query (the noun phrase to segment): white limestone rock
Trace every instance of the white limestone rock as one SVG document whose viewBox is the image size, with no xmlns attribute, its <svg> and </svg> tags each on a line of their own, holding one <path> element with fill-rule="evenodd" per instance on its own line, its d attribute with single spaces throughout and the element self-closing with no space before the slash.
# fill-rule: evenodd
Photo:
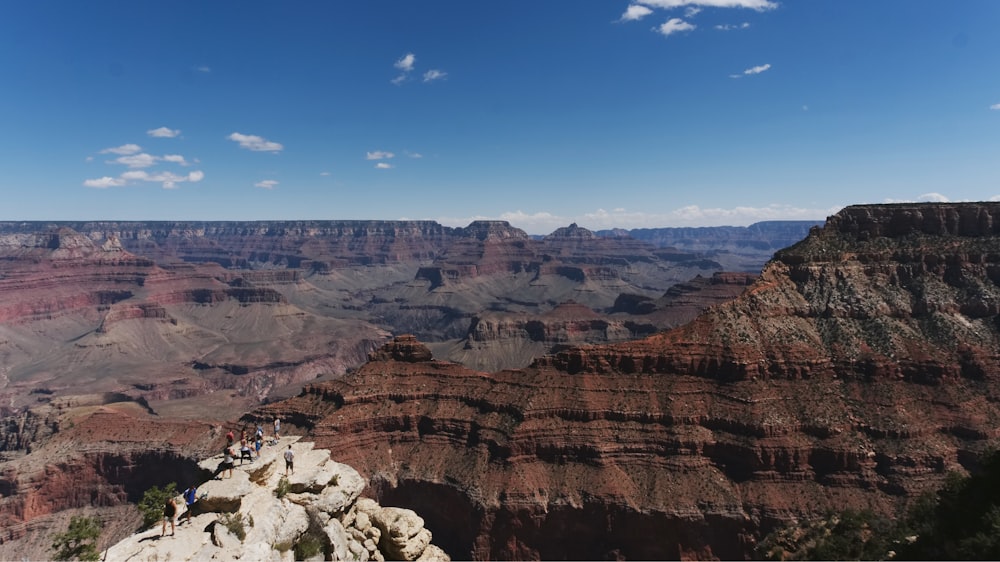
<svg viewBox="0 0 1000 562">
<path fill-rule="evenodd" d="M 384 507 L 372 515 L 372 523 L 379 528 L 382 534 L 379 545 L 380 550 L 386 555 L 394 559 L 411 561 L 417 559 L 430 542 L 432 537 L 430 531 L 424 528 L 424 520 L 411 510 L 393 507 Z"/>
<path fill-rule="evenodd" d="M 239 511 L 244 497 L 249 494 L 254 487 L 251 483 L 248 476 L 245 472 L 236 470 L 230 478 L 210 480 L 198 487 L 200 497 L 196 513 L 214 512 L 219 513 L 230 513 Z"/>
</svg>

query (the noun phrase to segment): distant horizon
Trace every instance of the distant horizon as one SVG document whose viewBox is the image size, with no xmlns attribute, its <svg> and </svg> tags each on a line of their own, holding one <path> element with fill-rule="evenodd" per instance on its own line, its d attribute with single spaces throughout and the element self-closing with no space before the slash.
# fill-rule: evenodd
<svg viewBox="0 0 1000 562">
<path fill-rule="evenodd" d="M 29 221 L 74 216 L 260 220 L 322 215 L 352 218 L 376 215 L 460 225 L 476 220 L 505 220 L 527 232 L 544 232 L 574 222 L 593 230 L 747 225 L 766 220 L 822 220 L 847 205 L 928 201 L 1000 200 L 1000 75 L 994 70 L 1000 47 L 1000 1 L 971 0 L 945 5 L 927 0 L 900 3 L 853 0 L 639 0 L 482 3 L 448 0 L 428 4 L 381 1 L 290 4 L 259 1 L 173 4 L 106 0 L 47 3 L 11 0 L 0 20 L 0 191 L 3 215 Z"/>
<path fill-rule="evenodd" d="M 35 224 L 98 223 L 263 223 L 290 222 L 377 222 L 381 223 L 400 222 L 421 222 L 437 224 L 447 228 L 466 228 L 477 222 L 506 222 L 513 228 L 520 229 L 530 236 L 547 236 L 559 229 L 575 225 L 595 233 L 619 230 L 629 232 L 635 230 L 685 229 L 712 228 L 748 228 L 760 223 L 823 223 L 827 219 L 766 219 L 743 225 L 728 224 L 710 225 L 666 226 L 652 226 L 628 227 L 616 226 L 593 228 L 574 222 L 559 225 L 548 231 L 531 231 L 503 219 L 477 218 L 463 224 L 446 224 L 434 219 L 379 219 L 375 218 L 359 219 L 340 219 L 334 218 L 320 219 L 297 218 L 295 219 L 250 219 L 246 220 L 234 219 L 58 219 L 14 220 L 0 219 L 0 224 L 21 224 L 28 223 Z"/>
</svg>

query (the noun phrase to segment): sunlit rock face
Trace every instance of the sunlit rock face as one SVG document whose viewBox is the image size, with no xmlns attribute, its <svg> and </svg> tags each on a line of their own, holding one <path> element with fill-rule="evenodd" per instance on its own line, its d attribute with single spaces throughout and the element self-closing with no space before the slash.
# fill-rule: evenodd
<svg viewBox="0 0 1000 562">
<path fill-rule="evenodd" d="M 256 415 L 282 414 L 308 430 L 315 441 L 368 477 L 374 496 L 418 511 L 442 548 L 457 558 L 744 558 L 764 532 L 789 521 L 847 507 L 892 513 L 918 494 L 940 484 L 949 470 L 973 467 L 976 455 L 1000 442 L 1000 203 L 861 206 L 846 208 L 798 244 L 780 252 L 740 297 L 713 307 L 684 326 L 634 342 L 574 348 L 538 359 L 529 368 L 489 373 L 435 360 L 408 361 L 383 353 L 344 380 L 308 385 L 301 396 L 268 406 Z"/>
</svg>

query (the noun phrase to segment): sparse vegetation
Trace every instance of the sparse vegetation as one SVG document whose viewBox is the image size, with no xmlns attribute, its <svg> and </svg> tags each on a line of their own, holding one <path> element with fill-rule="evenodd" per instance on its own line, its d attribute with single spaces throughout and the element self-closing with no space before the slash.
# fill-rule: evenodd
<svg viewBox="0 0 1000 562">
<path fill-rule="evenodd" d="M 146 528 L 160 521 L 163 516 L 163 509 L 166 502 L 169 498 L 177 495 L 176 486 L 176 482 L 170 482 L 162 489 L 157 486 L 153 486 L 145 492 L 138 506 L 143 518 L 143 528 Z"/>
<path fill-rule="evenodd" d="M 306 533 L 299 538 L 295 543 L 294 548 L 295 560 L 303 560 L 312 557 L 323 552 L 324 543 L 318 536 L 310 533 Z"/>
<path fill-rule="evenodd" d="M 252 516 L 245 516 L 237 512 L 235 513 L 226 513 L 219 516 L 218 521 L 222 524 L 234 535 L 241 541 L 245 540 L 246 536 L 246 528 L 255 526 Z"/>
<path fill-rule="evenodd" d="M 892 559 L 917 560 L 1000 560 L 1000 453 L 994 452 L 982 457 L 982 470 L 971 476 L 952 473 L 938 492 L 926 494 L 914 502 L 905 515 L 896 521 L 865 511 L 845 511 L 807 524 L 780 529 L 768 535 L 758 544 L 757 555 L 765 559 L 802 560 L 881 560 Z"/>
<path fill-rule="evenodd" d="M 96 517 L 78 516 L 72 516 L 68 530 L 55 536 L 51 548 L 54 552 L 54 560 L 74 560 L 93 561 L 100 560 L 96 545 L 96 541 L 100 535 L 101 527 L 100 521 Z"/>
<path fill-rule="evenodd" d="M 278 499 L 282 498 L 289 492 L 291 487 L 289 482 L 286 477 L 282 476 L 279 481 L 275 489 L 275 494 Z"/>
</svg>

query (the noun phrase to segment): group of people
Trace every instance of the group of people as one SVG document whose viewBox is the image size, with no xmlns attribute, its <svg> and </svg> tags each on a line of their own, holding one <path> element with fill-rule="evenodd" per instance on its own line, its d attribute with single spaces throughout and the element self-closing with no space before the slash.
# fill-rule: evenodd
<svg viewBox="0 0 1000 562">
<path fill-rule="evenodd" d="M 165 536 L 167 523 L 169 520 L 171 531 L 170 535 L 174 535 L 175 529 L 175 518 L 178 507 L 175 499 L 172 496 L 166 500 L 163 510 L 163 520 L 161 532 L 161 536 Z M 185 490 L 182 495 L 186 505 L 186 511 L 179 517 L 179 523 L 186 521 L 190 522 L 195 503 L 197 502 L 197 489 L 194 485 L 190 485 Z"/>
<path fill-rule="evenodd" d="M 252 439 L 248 438 L 246 430 L 241 431 L 240 450 L 240 465 L 246 459 L 252 461 L 260 456 L 260 451 L 264 444 L 264 430 L 262 425 L 258 424 Z M 227 443 L 223 453 L 223 459 L 216 471 L 215 476 L 228 478 L 232 476 L 236 455 L 234 450 L 235 434 L 231 428 L 226 435 Z M 163 510 L 163 522 L 160 536 L 165 536 L 167 523 L 169 520 L 172 536 L 175 529 L 175 518 L 177 514 L 178 506 L 175 498 L 171 497 L 166 500 Z M 182 494 L 187 508 L 180 518 L 181 522 L 190 519 L 193 507 L 197 500 L 197 488 L 191 485 Z M 286 475 L 293 470 L 294 454 L 289 443 L 288 449 L 283 453 L 286 465 Z M 280 419 L 276 417 L 273 422 L 273 439 L 270 443 L 276 445 L 280 437 Z"/>
</svg>

